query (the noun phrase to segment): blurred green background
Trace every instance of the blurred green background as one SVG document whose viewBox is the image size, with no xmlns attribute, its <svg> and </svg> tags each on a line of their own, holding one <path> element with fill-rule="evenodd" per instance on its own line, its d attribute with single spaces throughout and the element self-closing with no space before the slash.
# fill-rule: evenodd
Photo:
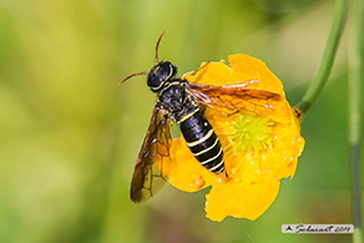
<svg viewBox="0 0 364 243">
<path fill-rule="evenodd" d="M 351 235 L 285 235 L 280 232 L 281 223 L 351 223 L 350 169 L 348 137 L 347 66 L 346 36 L 343 38 L 330 80 L 323 93 L 302 121 L 302 132 L 306 145 L 294 178 L 282 180 L 281 190 L 274 204 L 256 221 L 228 218 L 221 223 L 212 222 L 204 217 L 204 196 L 208 190 L 196 193 L 184 193 L 168 185 L 155 197 L 146 203 L 135 205 L 129 200 L 129 186 L 136 158 L 148 125 L 156 97 L 148 90 L 145 77 L 136 77 L 118 88 L 117 83 L 129 74 L 149 70 L 154 63 L 155 44 L 162 31 L 167 31 L 160 45 L 160 59 L 169 60 L 178 66 L 180 74 L 197 68 L 203 60 L 218 61 L 234 53 L 246 53 L 263 60 L 282 81 L 291 104 L 295 104 L 300 100 L 319 65 L 333 16 L 333 0 L 303 0 L 299 1 L 279 0 L 199 0 L 170 1 L 166 0 L 60 0 L 56 1 L 40 0 L 0 0 L 0 242 L 215 242 L 351 242 Z"/>
</svg>

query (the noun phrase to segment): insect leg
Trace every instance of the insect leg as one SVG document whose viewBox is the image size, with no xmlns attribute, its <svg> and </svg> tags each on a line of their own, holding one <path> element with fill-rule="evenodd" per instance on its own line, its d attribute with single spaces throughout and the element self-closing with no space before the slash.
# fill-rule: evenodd
<svg viewBox="0 0 364 243">
<path fill-rule="evenodd" d="M 199 70 L 203 69 L 211 62 L 209 61 L 207 62 L 201 67 L 197 69 L 186 73 L 182 75 L 181 79 L 184 80 L 186 79 L 184 78 L 188 75 L 192 75 L 196 74 Z"/>
</svg>

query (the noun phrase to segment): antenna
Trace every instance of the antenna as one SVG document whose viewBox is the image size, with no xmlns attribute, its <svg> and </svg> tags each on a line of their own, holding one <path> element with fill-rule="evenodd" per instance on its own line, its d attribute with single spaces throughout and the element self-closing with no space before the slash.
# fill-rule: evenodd
<svg viewBox="0 0 364 243">
<path fill-rule="evenodd" d="M 147 75 L 150 73 L 146 71 L 143 72 L 137 73 L 135 73 L 127 77 L 121 81 L 119 82 L 118 86 L 122 84 L 127 80 L 135 76 L 143 75 Z M 157 66 L 159 63 L 158 56 L 158 52 L 159 44 L 163 35 L 164 35 L 165 31 L 163 31 L 163 32 L 159 38 L 156 45 L 156 54 L 155 59 Z"/>
<path fill-rule="evenodd" d="M 142 75 L 148 75 L 149 72 L 145 71 L 146 72 L 135 73 L 131 75 L 130 75 L 121 81 L 119 82 L 118 86 L 125 82 L 127 80 L 135 76 Z"/>
<path fill-rule="evenodd" d="M 156 64 L 159 64 L 158 56 L 158 52 L 159 44 L 161 40 L 161 39 L 163 36 L 165 32 L 164 30 L 163 32 L 159 38 L 156 45 L 156 53 L 155 60 Z"/>
</svg>

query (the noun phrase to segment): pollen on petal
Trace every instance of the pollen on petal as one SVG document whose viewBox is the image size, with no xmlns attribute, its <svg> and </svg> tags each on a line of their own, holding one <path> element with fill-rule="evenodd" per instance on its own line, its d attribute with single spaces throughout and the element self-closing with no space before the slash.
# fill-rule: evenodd
<svg viewBox="0 0 364 243">
<path fill-rule="evenodd" d="M 201 175 L 196 175 L 196 177 L 194 181 L 193 181 L 191 186 L 197 189 L 198 190 L 202 188 L 203 188 L 204 184 L 205 186 L 205 181 Z"/>
</svg>

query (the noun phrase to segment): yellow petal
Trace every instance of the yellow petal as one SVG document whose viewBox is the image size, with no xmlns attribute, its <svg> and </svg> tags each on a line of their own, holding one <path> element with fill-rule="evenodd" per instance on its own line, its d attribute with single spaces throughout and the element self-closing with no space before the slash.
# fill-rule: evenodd
<svg viewBox="0 0 364 243">
<path fill-rule="evenodd" d="M 274 201 L 278 193 L 280 184 L 279 180 L 273 179 L 265 180 L 259 183 L 246 183 L 238 182 L 232 179 L 225 183 L 224 184 L 214 185 L 206 197 L 206 204 L 205 209 L 207 217 L 214 221 L 222 221 L 225 217 L 229 215 L 236 218 L 246 218 L 252 220 L 256 219 L 265 212 Z"/>
</svg>

